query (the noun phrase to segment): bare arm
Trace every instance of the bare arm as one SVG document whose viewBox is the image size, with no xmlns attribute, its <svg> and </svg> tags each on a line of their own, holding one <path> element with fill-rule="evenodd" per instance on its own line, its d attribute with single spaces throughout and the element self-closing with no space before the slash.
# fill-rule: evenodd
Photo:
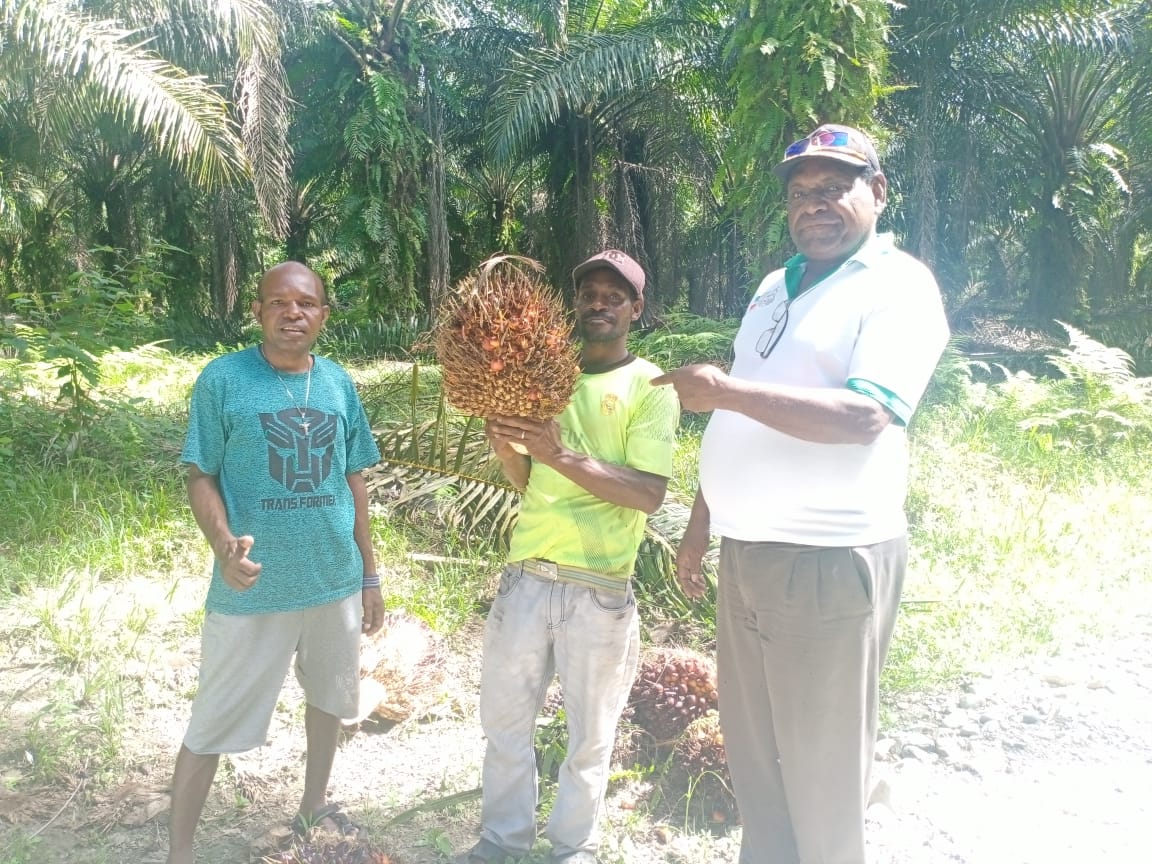
<svg viewBox="0 0 1152 864">
<path fill-rule="evenodd" d="M 676 565 L 676 578 L 684 593 L 691 598 L 697 598 L 703 596 L 707 588 L 701 569 L 703 557 L 707 553 L 710 537 L 710 508 L 699 489 L 695 497 L 687 526 L 677 552 Z"/>
<path fill-rule="evenodd" d="M 216 476 L 207 474 L 194 465 L 188 465 L 187 488 L 191 510 L 198 525 L 214 552 L 234 538 L 227 523 L 226 512 Z"/>
<path fill-rule="evenodd" d="M 370 527 L 369 503 L 365 480 L 362 474 L 358 472 L 346 475 L 346 480 L 351 491 L 354 504 L 354 539 L 363 560 L 363 575 L 376 575 L 377 573 Z M 383 624 L 384 607 L 381 588 L 376 587 L 362 589 L 363 608 L 362 631 L 368 634 L 376 632 Z"/>
<path fill-rule="evenodd" d="M 698 364 L 674 370 L 653 380 L 653 385 L 673 385 L 685 409 L 698 412 L 722 409 L 734 411 L 791 436 L 816 443 L 839 444 L 869 444 L 892 422 L 893 415 L 876 400 L 845 388 L 809 388 L 760 383 L 733 378 L 714 366 Z"/>
<path fill-rule="evenodd" d="M 354 540 L 363 559 L 364 575 L 376 575 L 376 566 L 370 528 L 369 503 L 365 480 L 362 474 L 358 472 L 346 475 L 346 479 L 352 494 L 354 505 Z"/>
<path fill-rule="evenodd" d="M 666 494 L 667 478 L 625 466 L 602 462 L 584 454 L 563 448 L 539 460 L 603 501 L 651 514 L 660 507 Z"/>
<path fill-rule="evenodd" d="M 252 587 L 259 575 L 262 565 L 252 561 L 247 556 L 255 542 L 252 536 L 235 537 L 228 524 L 226 510 L 216 476 L 207 474 L 194 465 L 189 465 L 187 484 L 190 506 L 197 523 L 209 543 L 220 566 L 222 579 L 233 589 L 243 591 Z"/>
<path fill-rule="evenodd" d="M 627 466 L 605 462 L 563 447 L 558 424 L 553 420 L 545 421 L 503 417 L 489 421 L 489 438 L 502 447 L 518 442 L 529 452 L 527 457 L 516 455 L 525 463 L 523 480 L 525 487 L 531 469 L 529 459 L 548 466 L 601 500 L 646 513 L 653 513 L 663 502 L 667 486 L 667 478 Z M 500 456 L 506 473 L 515 484 L 509 472 L 509 461 Z M 522 470 L 514 465 L 512 470 Z"/>
</svg>

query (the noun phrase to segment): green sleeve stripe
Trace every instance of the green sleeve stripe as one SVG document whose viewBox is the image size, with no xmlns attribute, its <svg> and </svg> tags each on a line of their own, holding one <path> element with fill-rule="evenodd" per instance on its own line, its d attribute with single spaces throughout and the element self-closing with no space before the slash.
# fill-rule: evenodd
<svg viewBox="0 0 1152 864">
<path fill-rule="evenodd" d="M 884 387 L 868 380 L 859 378 L 850 378 L 847 382 L 848 389 L 876 400 L 890 411 L 900 425 L 906 425 L 912 414 L 912 408 L 896 394 Z"/>
</svg>

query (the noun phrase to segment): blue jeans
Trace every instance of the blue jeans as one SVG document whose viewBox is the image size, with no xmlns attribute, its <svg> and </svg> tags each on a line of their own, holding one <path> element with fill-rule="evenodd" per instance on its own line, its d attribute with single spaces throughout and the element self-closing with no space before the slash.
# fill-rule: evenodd
<svg viewBox="0 0 1152 864">
<path fill-rule="evenodd" d="M 581 850 L 594 852 L 598 844 L 598 826 L 608 778 L 616 728 L 636 672 L 639 646 L 639 621 L 631 585 L 619 592 L 577 585 L 527 573 L 519 562 L 506 566 L 485 630 L 480 715 L 487 742 L 483 771 L 482 837 L 513 854 L 525 854 L 536 840 L 537 775 L 534 748 L 536 719 L 554 673 L 558 673 L 563 692 L 569 739 L 566 757 L 560 768 L 557 794 L 545 832 L 557 856 Z"/>
</svg>

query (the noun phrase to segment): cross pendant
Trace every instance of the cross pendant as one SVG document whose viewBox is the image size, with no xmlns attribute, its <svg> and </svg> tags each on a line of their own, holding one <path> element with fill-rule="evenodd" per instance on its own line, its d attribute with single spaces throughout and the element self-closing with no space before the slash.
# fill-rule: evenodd
<svg viewBox="0 0 1152 864">
<path fill-rule="evenodd" d="M 309 433 L 309 429 L 310 423 L 306 422 L 301 422 L 301 427 L 304 434 L 306 435 Z"/>
</svg>

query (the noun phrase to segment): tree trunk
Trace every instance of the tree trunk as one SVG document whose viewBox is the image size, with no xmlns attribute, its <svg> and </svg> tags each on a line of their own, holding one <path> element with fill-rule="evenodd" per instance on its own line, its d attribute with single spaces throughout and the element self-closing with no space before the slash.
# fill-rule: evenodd
<svg viewBox="0 0 1152 864">
<path fill-rule="evenodd" d="M 912 245 L 918 257 L 931 268 L 936 264 L 937 230 L 939 216 L 937 202 L 936 174 L 937 162 L 933 135 L 929 134 L 914 135 L 913 193 L 911 200 L 916 208 L 912 226 L 914 234 Z M 920 98 L 918 127 L 924 131 L 934 128 L 936 112 L 934 75 L 930 75 L 920 86 Z"/>
<path fill-rule="evenodd" d="M 1037 226 L 1029 242 L 1029 257 L 1030 269 L 1028 310 L 1037 321 L 1057 320 L 1076 321 L 1085 312 L 1080 281 L 1080 268 L 1076 265 L 1083 252 L 1075 241 L 1067 213 L 1053 205 L 1051 194 L 1040 198 L 1037 205 Z"/>
<path fill-rule="evenodd" d="M 428 212 L 427 264 L 428 280 L 428 313 L 434 317 L 441 303 L 448 294 L 450 279 L 450 244 L 447 220 L 445 168 L 442 109 L 431 87 L 426 90 L 425 117 L 431 146 L 427 166 L 427 179 L 426 188 Z"/>
<path fill-rule="evenodd" d="M 236 315 L 239 298 L 240 269 L 237 252 L 237 238 L 234 230 L 231 193 L 222 192 L 217 197 L 213 206 L 213 249 L 211 294 L 212 310 L 221 322 L 231 322 Z"/>
<path fill-rule="evenodd" d="M 721 246 L 724 265 L 721 270 L 722 280 L 715 314 L 721 317 L 729 317 L 741 314 L 746 306 L 746 272 L 742 255 L 743 237 L 738 223 L 732 219 L 727 219 L 724 225 L 724 241 Z"/>
</svg>

